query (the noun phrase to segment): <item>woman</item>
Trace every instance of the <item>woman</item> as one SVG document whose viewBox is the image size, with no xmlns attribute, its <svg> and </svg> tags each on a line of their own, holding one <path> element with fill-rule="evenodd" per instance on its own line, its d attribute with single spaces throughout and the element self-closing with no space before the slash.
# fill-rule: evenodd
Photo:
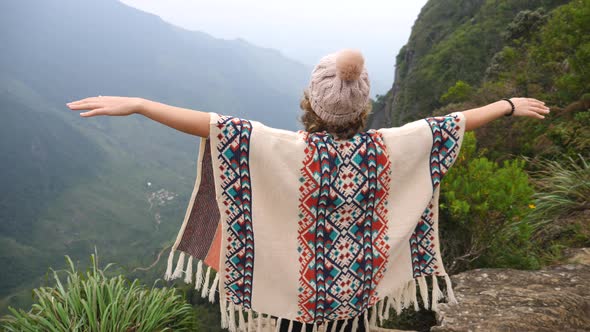
<svg viewBox="0 0 590 332">
<path fill-rule="evenodd" d="M 259 122 L 172 106 L 136 97 L 92 97 L 66 104 L 73 110 L 89 110 L 79 114 L 85 118 L 101 115 L 122 116 L 137 113 L 183 132 L 202 138 L 195 187 L 182 227 L 168 261 L 167 280 L 185 275 L 185 281 L 192 282 L 192 258 L 198 261 L 195 288 L 203 287 L 202 295 L 213 299 L 215 292 L 209 293 L 210 268 L 218 271 L 211 289 L 219 285 L 222 326 L 234 330 L 272 325 L 271 316 L 278 330 L 296 331 L 322 328 L 331 331 L 363 330 L 388 317 L 390 308 L 398 311 L 412 304 L 418 310 L 417 285 L 424 307 L 436 310 L 438 301 L 443 296 L 436 277 L 445 277 L 448 301 L 455 301 L 448 276 L 444 270 L 438 246 L 438 203 L 439 183 L 458 155 L 464 132 L 475 129 L 502 116 L 522 116 L 542 119 L 550 110 L 541 101 L 531 98 L 512 98 L 441 117 L 429 117 L 395 128 L 363 131 L 371 108 L 369 97 L 370 85 L 362 53 L 347 49 L 323 57 L 314 69 L 300 105 L 304 113 L 300 118 L 306 129 L 294 132 L 268 127 Z M 177 268 L 172 272 L 174 251 L 180 252 Z M 431 277 L 432 296 L 429 300 L 426 276 Z M 209 267 L 203 279 L 203 264 Z M 185 253 L 190 260 L 185 268 Z"/>
</svg>

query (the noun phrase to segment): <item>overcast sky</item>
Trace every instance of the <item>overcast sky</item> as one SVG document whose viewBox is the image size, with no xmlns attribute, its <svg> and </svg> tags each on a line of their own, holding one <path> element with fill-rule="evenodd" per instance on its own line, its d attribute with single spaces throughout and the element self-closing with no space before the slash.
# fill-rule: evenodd
<svg viewBox="0 0 590 332">
<path fill-rule="evenodd" d="M 119 0 L 126 4 L 157 15 L 167 22 L 191 30 L 198 30 L 219 38 L 228 39 L 242 38 L 256 45 L 277 49 L 290 58 L 313 66 L 325 55 L 343 48 L 358 48 L 363 52 L 372 85 L 371 96 L 387 93 L 393 82 L 395 58 L 399 50 L 408 40 L 412 26 L 426 0 L 405 1 L 347 0 L 248 0 L 211 0 L 207 1 L 189 0 Z"/>
</svg>

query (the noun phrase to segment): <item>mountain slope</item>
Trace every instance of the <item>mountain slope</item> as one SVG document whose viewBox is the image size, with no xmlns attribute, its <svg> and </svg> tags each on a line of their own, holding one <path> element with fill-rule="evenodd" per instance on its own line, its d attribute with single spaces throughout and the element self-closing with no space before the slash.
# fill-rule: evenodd
<svg viewBox="0 0 590 332">
<path fill-rule="evenodd" d="M 550 10 L 565 2 L 556 0 L 533 0 L 529 1 L 519 0 L 443 0 L 428 2 L 422 9 L 414 24 L 408 42 L 399 52 L 396 58 L 395 82 L 383 101 L 382 106 L 376 108 L 372 127 L 387 126 L 397 126 L 430 114 L 436 109 L 444 105 L 439 98 L 460 80 L 474 86 L 481 84 L 486 70 L 491 63 L 493 57 L 506 43 L 505 32 L 518 13 L 524 10 L 533 10 L 540 7 Z"/>
</svg>

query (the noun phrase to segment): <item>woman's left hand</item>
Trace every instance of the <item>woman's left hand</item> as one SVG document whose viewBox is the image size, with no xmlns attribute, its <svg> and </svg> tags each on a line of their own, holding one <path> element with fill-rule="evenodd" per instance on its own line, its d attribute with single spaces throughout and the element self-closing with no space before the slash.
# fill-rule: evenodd
<svg viewBox="0 0 590 332">
<path fill-rule="evenodd" d="M 539 100 L 532 98 L 516 97 L 518 98 L 509 98 L 515 106 L 514 116 L 520 116 L 531 117 L 540 119 L 544 119 L 546 115 L 550 113 L 549 107 L 545 106 L 545 103 Z"/>
</svg>

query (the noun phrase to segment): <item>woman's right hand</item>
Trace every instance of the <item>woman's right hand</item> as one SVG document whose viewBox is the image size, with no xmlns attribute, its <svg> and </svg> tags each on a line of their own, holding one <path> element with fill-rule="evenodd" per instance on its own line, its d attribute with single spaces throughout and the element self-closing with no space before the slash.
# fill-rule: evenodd
<svg viewBox="0 0 590 332">
<path fill-rule="evenodd" d="M 513 116 L 524 116 L 536 118 L 541 119 L 545 118 L 544 114 L 550 114 L 550 109 L 546 106 L 544 102 L 538 100 L 533 98 L 525 98 L 519 97 L 517 98 L 509 98 L 514 103 L 515 109 Z"/>
<path fill-rule="evenodd" d="M 102 96 L 91 97 L 71 102 L 66 104 L 71 110 L 89 110 L 89 111 L 80 113 L 80 116 L 89 117 L 100 115 L 119 116 L 126 116 L 139 112 L 143 103 L 143 99 L 136 97 L 103 96 Z"/>
</svg>

